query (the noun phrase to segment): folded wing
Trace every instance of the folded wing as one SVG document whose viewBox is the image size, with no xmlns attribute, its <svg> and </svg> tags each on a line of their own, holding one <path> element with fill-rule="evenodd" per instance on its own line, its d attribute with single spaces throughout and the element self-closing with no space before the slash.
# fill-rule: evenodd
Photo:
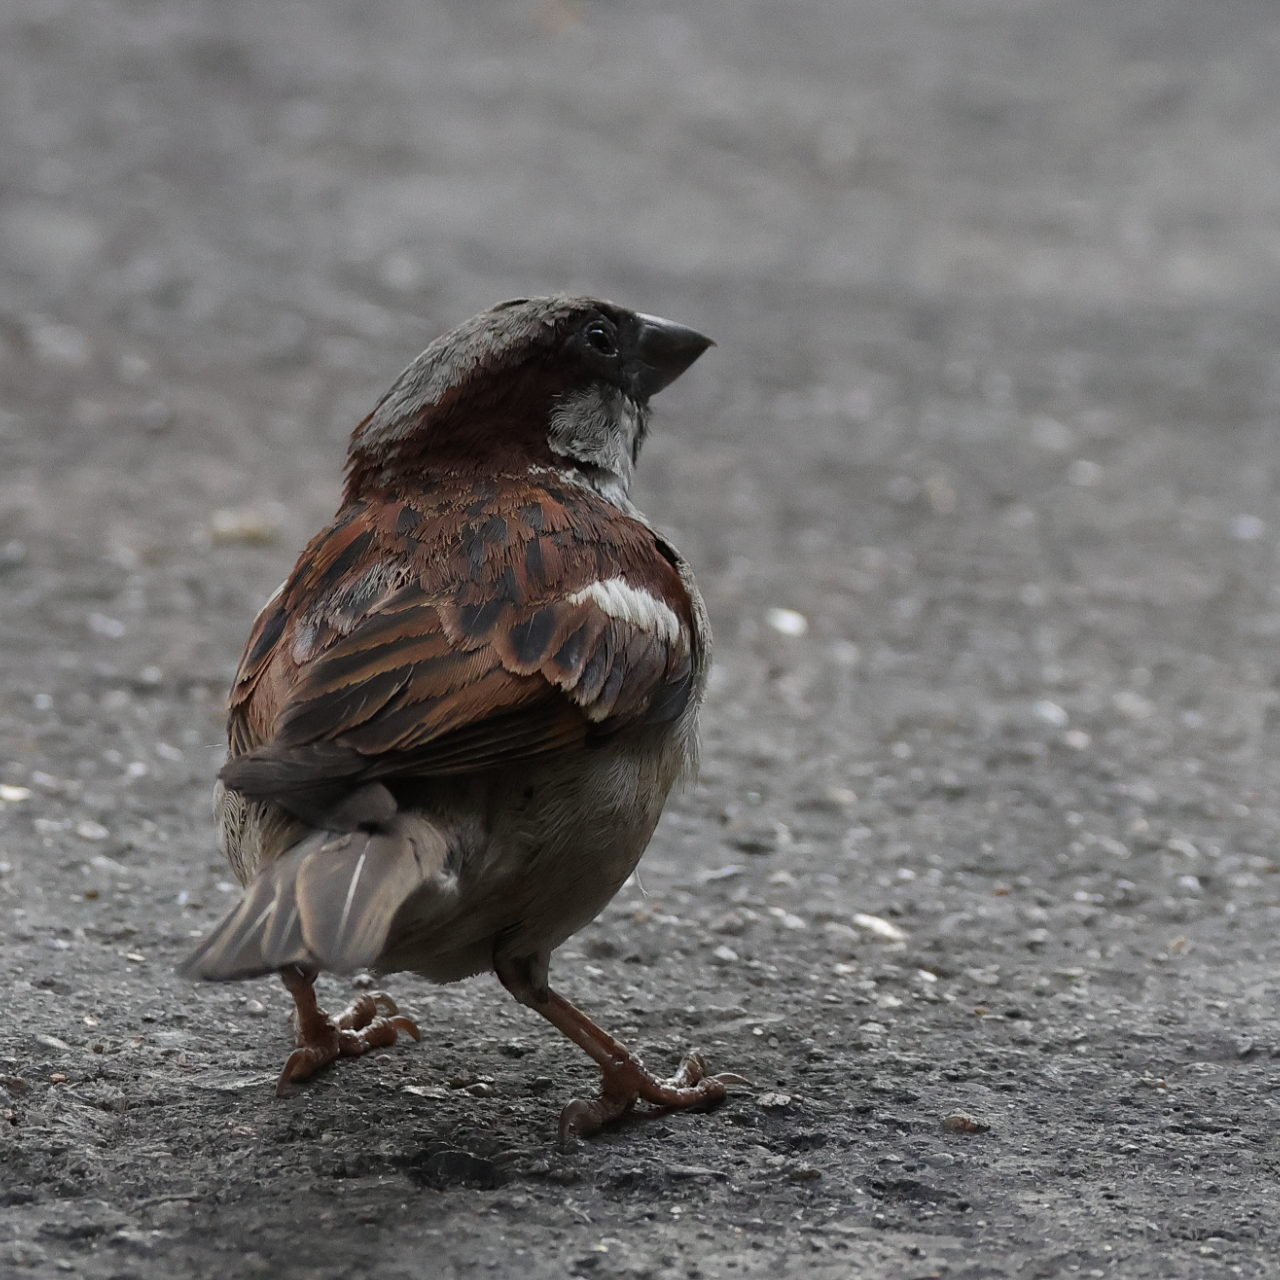
<svg viewBox="0 0 1280 1280">
<path fill-rule="evenodd" d="M 248 644 L 231 701 L 232 760 L 222 774 L 226 785 L 256 799 L 272 799 L 307 816 L 363 781 L 404 775 L 429 776 L 480 770 L 566 748 L 639 721 L 672 720 L 691 697 L 698 625 L 673 554 L 649 528 L 589 494 L 488 483 L 436 494 L 432 503 L 389 503 L 350 511 L 308 549 L 293 577 L 262 613 Z"/>
</svg>

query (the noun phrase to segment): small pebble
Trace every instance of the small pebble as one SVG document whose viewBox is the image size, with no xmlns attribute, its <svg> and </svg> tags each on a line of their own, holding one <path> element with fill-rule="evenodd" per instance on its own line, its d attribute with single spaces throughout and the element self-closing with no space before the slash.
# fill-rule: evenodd
<svg viewBox="0 0 1280 1280">
<path fill-rule="evenodd" d="M 780 634 L 791 637 L 803 637 L 810 627 L 807 618 L 800 612 L 784 608 L 772 608 L 767 611 L 766 618 L 769 626 Z"/>
<path fill-rule="evenodd" d="M 793 1101 L 792 1095 L 778 1092 L 769 1092 L 759 1096 L 757 1100 L 758 1107 L 768 1110 L 784 1110 L 790 1107 Z"/>
<path fill-rule="evenodd" d="M 92 612 L 88 615 L 87 624 L 90 630 L 96 634 L 113 639 L 120 639 L 126 634 L 127 628 L 124 622 L 98 612 Z"/>
<path fill-rule="evenodd" d="M 252 508 L 221 509 L 214 512 L 210 519 L 210 530 L 214 542 L 223 545 L 239 543 L 250 545 L 266 545 L 272 543 L 278 535 L 278 522 L 269 513 Z"/>
<path fill-rule="evenodd" d="M 1132 691 L 1120 691 L 1113 695 L 1112 700 L 1113 705 L 1119 713 L 1129 719 L 1136 720 L 1144 720 L 1149 718 L 1156 712 L 1155 704 L 1143 696 Z"/>
<path fill-rule="evenodd" d="M 1232 519 L 1230 527 L 1232 537 L 1240 541 L 1252 541 L 1261 538 L 1266 532 L 1267 527 L 1265 521 L 1255 515 L 1241 514 Z"/>
<path fill-rule="evenodd" d="M 885 940 L 898 942 L 906 940 L 907 935 L 904 931 L 881 917 L 860 913 L 853 915 L 853 923 L 859 927 Z"/>
<path fill-rule="evenodd" d="M 942 1122 L 944 1129 L 949 1132 L 965 1134 L 980 1134 L 989 1131 L 989 1125 L 970 1113 L 958 1110 L 952 1112 L 945 1116 Z"/>
<path fill-rule="evenodd" d="M 1032 709 L 1033 713 L 1038 720 L 1053 726 L 1063 728 L 1069 723 L 1069 715 L 1063 707 L 1053 701 L 1045 699 L 1034 703 Z"/>
<path fill-rule="evenodd" d="M 713 869 L 705 870 L 699 873 L 697 878 L 700 883 L 710 883 L 734 878 L 744 873 L 745 868 L 736 864 L 730 864 Z"/>
<path fill-rule="evenodd" d="M 856 956 L 857 950 L 864 940 L 864 935 L 849 925 L 836 921 L 829 921 L 823 927 L 828 944 L 837 955 L 847 958 Z"/>
<path fill-rule="evenodd" d="M 805 930 L 808 926 L 804 919 L 780 907 L 770 907 L 768 910 L 770 915 L 777 919 L 784 928 L 791 930 Z"/>
<path fill-rule="evenodd" d="M 478 1075 L 471 1073 L 461 1073 L 452 1077 L 448 1082 L 448 1087 L 455 1090 L 460 1089 L 470 1090 L 477 1085 L 493 1085 L 492 1077 Z"/>
</svg>

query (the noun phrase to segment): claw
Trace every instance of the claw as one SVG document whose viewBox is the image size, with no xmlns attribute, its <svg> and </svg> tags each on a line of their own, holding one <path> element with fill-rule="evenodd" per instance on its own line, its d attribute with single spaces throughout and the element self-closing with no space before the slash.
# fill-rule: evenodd
<svg viewBox="0 0 1280 1280">
<path fill-rule="evenodd" d="M 365 993 L 334 1018 L 325 1015 L 315 1000 L 314 976 L 295 967 L 281 971 L 281 978 L 295 999 L 297 1047 L 287 1061 L 277 1083 L 277 1097 L 287 1097 L 289 1084 L 305 1079 L 340 1056 L 358 1057 L 374 1048 L 390 1047 L 396 1043 L 400 1031 L 420 1042 L 422 1033 L 411 1019 L 399 1014 L 395 1001 L 384 992 Z M 380 1016 L 382 1009 L 391 1017 Z"/>
<path fill-rule="evenodd" d="M 421 1042 L 422 1036 L 420 1030 L 412 1020 L 404 1016 L 396 1016 L 387 1020 L 389 1025 L 407 1034 L 416 1042 Z"/>
<path fill-rule="evenodd" d="M 607 1121 L 619 1118 L 634 1106 L 634 1099 L 609 1099 L 602 1097 L 594 1100 L 574 1099 L 562 1110 L 558 1125 L 558 1137 L 561 1150 L 569 1150 L 574 1139 L 586 1137 L 598 1132 Z"/>
<path fill-rule="evenodd" d="M 283 1098 L 290 1096 L 288 1086 L 296 1082 L 307 1078 L 338 1055 L 336 1049 L 331 1055 L 321 1046 L 308 1046 L 295 1049 L 288 1058 L 276 1085 L 276 1097 Z"/>
<path fill-rule="evenodd" d="M 649 1118 L 678 1110 L 710 1108 L 726 1097 L 725 1082 L 721 1078 L 707 1075 L 706 1063 L 701 1054 L 694 1052 L 684 1058 L 674 1076 L 667 1079 L 654 1078 L 634 1057 L 617 1058 L 601 1067 L 603 1077 L 601 1095 L 593 1100 L 575 1099 L 566 1106 L 561 1115 L 558 1128 L 561 1149 L 568 1148 L 572 1139 L 586 1137 L 599 1131 L 605 1124 L 632 1113 L 640 1100 L 652 1104 L 649 1109 L 636 1113 L 637 1118 Z"/>
<path fill-rule="evenodd" d="M 495 965 L 499 979 L 519 1001 L 539 1013 L 587 1053 L 599 1067 L 602 1075 L 600 1096 L 594 1100 L 573 1099 L 560 1115 L 558 1130 L 562 1148 L 572 1140 L 598 1131 L 606 1123 L 631 1113 L 640 1100 L 651 1105 L 636 1118 L 647 1118 L 680 1109 L 705 1110 L 726 1099 L 726 1084 L 745 1082 L 733 1073 L 710 1077 L 705 1060 L 699 1052 L 689 1052 L 672 1078 L 656 1079 L 625 1046 L 615 1039 L 564 998 L 545 985 L 545 967 L 539 980 L 533 961 L 500 961 Z"/>
</svg>

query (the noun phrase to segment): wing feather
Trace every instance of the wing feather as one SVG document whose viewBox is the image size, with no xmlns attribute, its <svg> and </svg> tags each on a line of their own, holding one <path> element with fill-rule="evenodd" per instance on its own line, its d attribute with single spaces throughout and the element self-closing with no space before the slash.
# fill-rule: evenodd
<svg viewBox="0 0 1280 1280">
<path fill-rule="evenodd" d="M 488 768 L 571 746 L 638 720 L 673 720 L 693 695 L 693 656 L 706 639 L 674 555 L 648 527 L 594 496 L 510 481 L 436 486 L 430 496 L 349 509 L 307 549 L 292 578 L 258 617 L 230 700 L 233 759 L 223 774 L 227 785 L 257 799 L 312 794 L 327 780 L 350 787 L 365 779 L 452 773 Z"/>
</svg>

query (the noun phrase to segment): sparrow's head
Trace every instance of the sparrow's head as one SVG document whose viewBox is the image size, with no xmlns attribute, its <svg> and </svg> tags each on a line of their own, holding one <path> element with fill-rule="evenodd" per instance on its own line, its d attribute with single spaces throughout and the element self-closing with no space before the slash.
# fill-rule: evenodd
<svg viewBox="0 0 1280 1280">
<path fill-rule="evenodd" d="M 446 470 L 498 470 L 535 464 L 571 469 L 609 498 L 625 497 L 647 428 L 649 398 L 672 382 L 713 343 L 693 329 L 594 299 L 557 296 L 509 301 L 475 317 L 433 342 L 405 371 L 353 435 L 349 455 L 349 492 Z"/>
</svg>

